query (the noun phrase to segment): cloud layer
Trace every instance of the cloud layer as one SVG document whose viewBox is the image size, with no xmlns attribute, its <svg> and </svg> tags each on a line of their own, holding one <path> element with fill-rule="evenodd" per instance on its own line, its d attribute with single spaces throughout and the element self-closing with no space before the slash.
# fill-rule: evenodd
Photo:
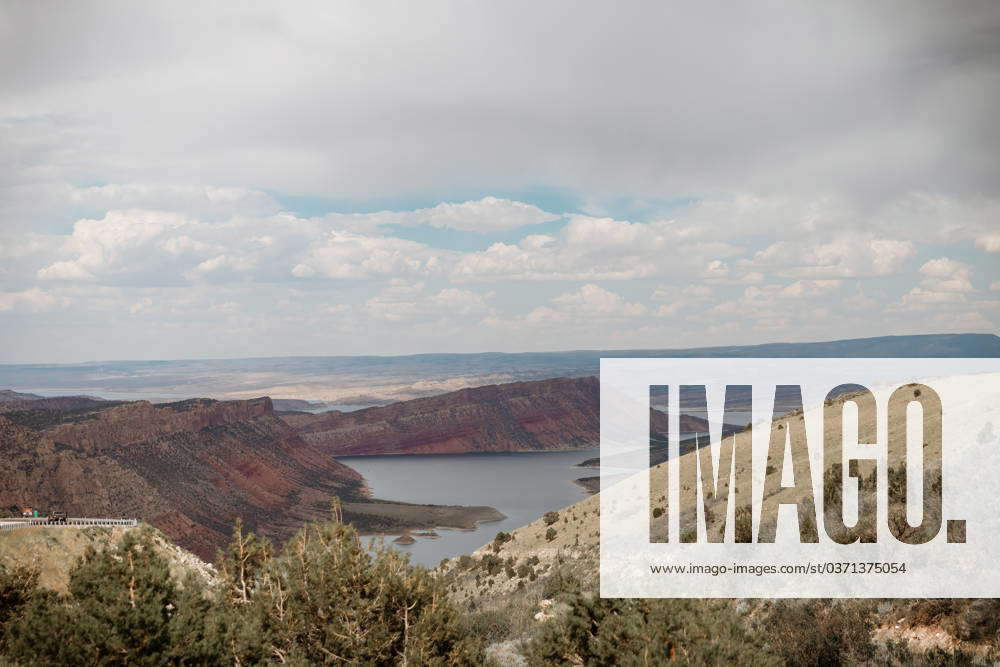
<svg viewBox="0 0 1000 667">
<path fill-rule="evenodd" d="M 1000 5 L 986 0 L 963 0 L 957 7 L 898 2 L 817 7 L 793 3 L 619 3 L 615 8 L 561 1 L 545 3 L 287 3 L 264 5 L 153 3 L 68 4 L 55 13 L 30 3 L 11 5 L 0 21 L 0 322 L 0 361 L 668 346 L 954 330 L 997 331 L 1000 253 L 1000 41 Z"/>
</svg>

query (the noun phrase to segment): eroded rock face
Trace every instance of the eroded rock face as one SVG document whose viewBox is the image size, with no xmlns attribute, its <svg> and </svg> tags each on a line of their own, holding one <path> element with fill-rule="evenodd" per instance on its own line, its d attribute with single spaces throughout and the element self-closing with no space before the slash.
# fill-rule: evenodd
<svg viewBox="0 0 1000 667">
<path fill-rule="evenodd" d="M 273 414 L 273 407 L 270 398 L 265 397 L 241 401 L 216 401 L 209 399 L 195 399 L 174 403 L 154 405 L 146 401 L 136 401 L 101 410 L 98 418 L 90 419 L 84 418 L 72 423 L 53 426 L 47 431 L 54 440 L 93 451 L 100 451 L 135 442 L 140 442 L 167 433 L 179 431 L 196 431 L 208 427 L 252 419 Z"/>
<path fill-rule="evenodd" d="M 249 528 L 280 541 L 291 535 L 304 521 L 327 517 L 331 498 L 362 499 L 367 495 L 362 476 L 301 439 L 293 429 L 275 416 L 269 398 L 221 402 L 202 399 L 160 406 L 138 401 L 95 411 L 53 414 L 50 424 L 18 411 L 0 417 L 0 455 L 5 473 L 0 477 L 0 511 L 21 504 L 43 508 L 59 507 L 76 516 L 135 516 L 147 520 L 179 544 L 206 558 L 227 542 L 234 517 L 242 517 Z"/>
<path fill-rule="evenodd" d="M 484 452 L 548 451 L 596 447 L 599 441 L 599 387 L 597 377 L 556 379 L 485 386 L 348 413 L 336 412 L 286 415 L 282 418 L 296 429 L 305 441 L 332 455 L 417 454 Z"/>
</svg>

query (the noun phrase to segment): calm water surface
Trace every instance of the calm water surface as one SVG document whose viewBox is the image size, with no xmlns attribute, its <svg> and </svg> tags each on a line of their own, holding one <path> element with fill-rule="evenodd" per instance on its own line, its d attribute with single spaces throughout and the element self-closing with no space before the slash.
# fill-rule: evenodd
<svg viewBox="0 0 1000 667">
<path fill-rule="evenodd" d="M 596 469 L 576 468 L 576 464 L 598 455 L 599 449 L 566 452 L 342 457 L 337 458 L 363 475 L 377 498 L 428 504 L 455 505 L 485 505 L 494 507 L 508 517 L 503 521 L 481 524 L 474 532 L 438 528 L 439 539 L 416 537 L 414 545 L 393 545 L 398 549 L 411 553 L 411 561 L 434 568 L 443 558 L 469 553 L 488 542 L 500 531 L 509 531 L 529 523 L 548 511 L 561 509 L 586 498 L 586 493 L 572 480 L 599 474 Z"/>
</svg>

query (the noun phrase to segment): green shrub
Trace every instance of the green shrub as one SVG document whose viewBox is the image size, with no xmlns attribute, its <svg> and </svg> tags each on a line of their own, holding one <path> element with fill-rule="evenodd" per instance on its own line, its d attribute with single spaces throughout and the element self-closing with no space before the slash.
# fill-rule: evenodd
<svg viewBox="0 0 1000 667">
<path fill-rule="evenodd" d="M 761 641 L 748 633 L 740 617 L 724 604 L 706 601 L 670 599 L 616 599 L 577 594 L 571 601 L 567 612 L 545 623 L 529 646 L 528 655 L 530 664 L 635 665 L 655 665 L 674 661 L 702 665 L 730 664 L 749 665 L 779 665 L 779 661 L 766 650 Z"/>
<path fill-rule="evenodd" d="M 170 662 L 175 652 L 172 647 L 170 625 L 171 616 L 179 602 L 177 587 L 171 578 L 167 562 L 156 552 L 152 536 L 146 531 L 128 531 L 116 549 L 99 551 L 90 547 L 70 575 L 68 597 L 36 596 L 25 607 L 23 619 L 11 628 L 9 653 L 15 660 L 29 664 L 160 664 Z"/>
<path fill-rule="evenodd" d="M 546 526 L 550 526 L 558 521 L 560 517 L 559 513 L 555 511 L 550 511 L 543 516 L 543 520 Z"/>
<path fill-rule="evenodd" d="M 480 568 L 484 570 L 487 574 L 491 576 L 501 571 L 504 567 L 504 560 L 492 554 L 487 553 L 483 556 L 479 562 Z"/>
<path fill-rule="evenodd" d="M 128 531 L 116 548 L 100 551 L 90 548 L 70 575 L 69 594 L 62 596 L 35 592 L 33 575 L 0 571 L 0 621 L 10 626 L 3 658 L 18 664 L 100 665 L 227 664 L 289 663 L 298 665 L 343 662 L 363 664 L 476 665 L 485 661 L 481 640 L 462 631 L 462 618 L 447 600 L 444 582 L 423 568 L 410 565 L 406 556 L 383 545 L 370 552 L 352 527 L 333 521 L 306 525 L 275 556 L 269 544 L 237 526 L 232 543 L 219 557 L 220 585 L 208 588 L 191 576 L 180 585 L 172 577 L 150 531 Z"/>
<path fill-rule="evenodd" d="M 35 570 L 23 567 L 8 568 L 0 562 L 0 656 L 3 652 L 8 627 L 23 618 L 24 611 L 29 602 L 39 593 L 37 585 L 39 573 Z"/>
<path fill-rule="evenodd" d="M 447 603 L 442 583 L 423 568 L 409 565 L 406 556 L 383 545 L 371 552 L 362 544 L 355 529 L 343 523 L 308 524 L 283 547 L 281 558 L 268 565 L 262 585 L 252 600 L 268 620 L 272 652 L 280 659 L 313 664 L 335 660 L 334 655 L 361 664 L 395 662 L 400 659 L 416 664 L 475 664 L 482 661 L 482 648 L 476 640 L 462 635 L 457 612 Z"/>
<path fill-rule="evenodd" d="M 462 627 L 463 633 L 476 638 L 482 642 L 488 644 L 499 642 L 507 639 L 511 632 L 511 623 L 508 614 L 497 610 L 488 610 L 468 615 L 463 620 Z"/>
<path fill-rule="evenodd" d="M 542 593 L 543 598 L 552 599 L 568 600 L 580 594 L 582 589 L 579 579 L 566 569 L 560 566 L 543 582 Z"/>
<path fill-rule="evenodd" d="M 557 535 L 557 532 L 555 528 L 549 527 L 545 534 L 545 538 L 548 542 L 554 540 Z"/>
<path fill-rule="evenodd" d="M 501 546 L 509 541 L 513 540 L 513 536 L 510 534 L 502 531 L 497 533 L 492 543 L 492 547 L 495 552 L 498 552 Z"/>
<path fill-rule="evenodd" d="M 829 604 L 819 600 L 790 600 L 773 603 L 762 626 L 774 651 L 791 665 L 816 666 L 865 663 L 873 658 L 875 648 L 871 640 L 874 606 L 870 602 L 850 601 Z"/>
</svg>

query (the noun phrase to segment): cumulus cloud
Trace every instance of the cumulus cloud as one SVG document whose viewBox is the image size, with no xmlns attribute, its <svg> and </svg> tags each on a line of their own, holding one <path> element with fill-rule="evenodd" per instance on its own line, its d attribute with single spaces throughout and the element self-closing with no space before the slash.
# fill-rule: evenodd
<svg viewBox="0 0 1000 667">
<path fill-rule="evenodd" d="M 299 278 L 324 277 L 334 279 L 359 279 L 375 277 L 390 278 L 396 276 L 428 276 L 442 271 L 442 260 L 450 254 L 446 251 L 436 250 L 420 243 L 397 238 L 371 237 L 345 232 L 334 231 L 324 240 L 313 245 L 304 259 L 292 268 L 291 274 Z"/>
<path fill-rule="evenodd" d="M 560 216 L 546 212 L 533 205 L 511 200 L 488 196 L 480 200 L 457 203 L 444 202 L 433 207 L 416 210 L 406 215 L 404 224 L 425 223 L 435 227 L 469 231 L 491 232 L 511 230 L 524 226 L 537 224 L 557 220 Z"/>
<path fill-rule="evenodd" d="M 903 296 L 900 301 L 890 306 L 890 311 L 896 312 L 938 310 L 955 306 L 964 306 L 968 301 L 966 294 L 974 291 L 971 281 L 971 270 L 967 264 L 943 257 L 930 260 L 921 266 L 920 273 L 924 276 L 919 284 Z"/>
<path fill-rule="evenodd" d="M 706 285 L 699 285 L 695 284 L 684 286 L 677 285 L 661 284 L 655 290 L 651 297 L 654 302 L 663 302 L 654 313 L 660 317 L 672 317 L 681 311 L 694 305 L 706 303 L 714 294 L 712 288 Z"/>
<path fill-rule="evenodd" d="M 1000 252 L 1000 234 L 983 234 L 975 239 L 976 246 L 992 253 Z"/>
<path fill-rule="evenodd" d="M 851 278 L 885 276 L 899 271 L 904 261 L 916 253 L 915 245 L 909 241 L 853 235 L 845 235 L 833 241 L 817 243 L 806 241 L 779 241 L 756 253 L 745 266 L 749 268 L 774 271 L 779 276 L 795 278 Z"/>
<path fill-rule="evenodd" d="M 484 251 L 467 253 L 458 261 L 451 274 L 454 280 L 475 281 L 498 280 L 624 280 L 682 273 L 711 257 L 725 257 L 738 252 L 738 248 L 729 243 L 686 241 L 671 222 L 656 222 L 644 223 L 573 215 L 557 236 L 543 235 L 528 235 L 517 244 L 495 243 Z"/>
<path fill-rule="evenodd" d="M 923 284 L 927 289 L 937 292 L 970 292 L 974 290 L 971 281 L 971 271 L 969 265 L 946 258 L 939 258 L 930 260 L 921 266 L 919 272 L 927 277 L 923 280 Z"/>
<path fill-rule="evenodd" d="M 585 284 L 577 291 L 565 293 L 552 299 L 549 306 L 542 306 L 535 308 L 522 319 L 526 325 L 547 325 L 570 322 L 583 323 L 591 323 L 639 317 L 646 314 L 648 309 L 642 303 L 630 302 L 617 293 L 602 288 L 594 284 Z"/>
<path fill-rule="evenodd" d="M 546 212 L 534 205 L 508 199 L 488 196 L 478 200 L 472 200 L 459 203 L 442 202 L 432 207 L 412 210 L 388 210 L 371 213 L 330 213 L 323 218 L 341 228 L 364 232 L 373 232 L 384 226 L 393 225 L 407 226 L 426 225 L 433 227 L 485 233 L 503 232 L 526 226 L 557 220 L 562 216 Z"/>
<path fill-rule="evenodd" d="M 939 192 L 915 190 L 871 202 L 842 194 L 829 194 L 822 191 L 804 194 L 770 194 L 744 193 L 702 199 L 691 204 L 677 214 L 677 222 L 691 238 L 730 238 L 734 236 L 775 236 L 790 240 L 826 238 L 848 234 L 876 235 L 889 239 L 904 239 L 914 242 L 937 242 L 972 241 L 979 247 L 987 250 L 994 246 L 998 237 L 995 230 L 1000 220 L 1000 198 L 977 195 L 955 196 Z"/>
<path fill-rule="evenodd" d="M 39 270 L 38 277 L 43 280 L 94 280 L 100 277 L 149 269 L 149 259 L 157 257 L 152 246 L 168 241 L 167 234 L 192 223 L 181 214 L 156 211 L 129 210 L 125 211 L 111 211 L 101 220 L 80 220 L 75 224 L 73 233 L 64 243 L 62 252 L 73 258 L 55 262 Z"/>
<path fill-rule="evenodd" d="M 445 288 L 435 293 L 425 290 L 425 283 L 410 283 L 397 279 L 378 294 L 365 302 L 365 311 L 374 317 L 391 322 L 426 320 L 493 313 L 493 309 L 487 303 L 488 294 L 484 295 L 470 291 L 453 288 Z"/>
<path fill-rule="evenodd" d="M 727 323 L 744 322 L 746 327 L 756 331 L 771 332 L 785 330 L 793 327 L 807 330 L 816 329 L 829 322 L 834 311 L 839 302 L 843 281 L 838 279 L 805 279 L 786 284 L 753 285 L 746 287 L 738 298 L 719 302 L 705 312 L 701 320 L 716 326 Z"/>
</svg>

